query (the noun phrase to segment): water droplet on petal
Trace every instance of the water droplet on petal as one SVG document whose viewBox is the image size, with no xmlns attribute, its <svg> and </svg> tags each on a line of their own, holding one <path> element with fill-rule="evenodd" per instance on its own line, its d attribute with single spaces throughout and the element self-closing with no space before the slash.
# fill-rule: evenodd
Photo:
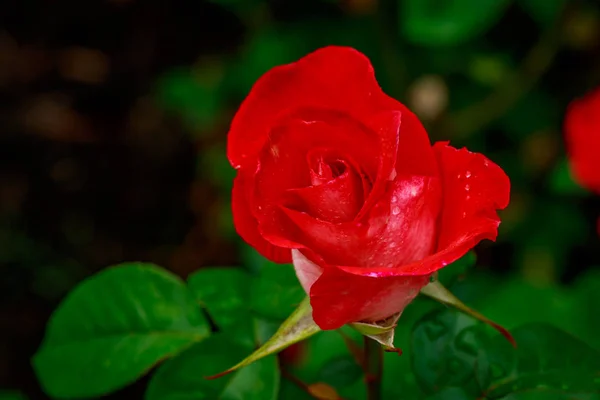
<svg viewBox="0 0 600 400">
<path fill-rule="evenodd" d="M 465 177 L 468 178 L 472 177 L 471 176 L 471 172 L 470 171 L 466 171 L 465 173 Z"/>
<path fill-rule="evenodd" d="M 393 268 L 394 264 L 392 263 L 388 263 L 386 267 L 389 268 Z"/>
<path fill-rule="evenodd" d="M 463 212 L 462 215 L 463 218 L 466 218 L 466 214 L 467 216 L 466 212 Z"/>
<path fill-rule="evenodd" d="M 486 158 L 483 163 L 484 166 L 487 167 L 489 166 L 489 162 Z"/>
<path fill-rule="evenodd" d="M 465 185 L 465 190 L 468 191 L 470 190 L 470 185 L 468 184 Z"/>
<path fill-rule="evenodd" d="M 392 210 L 392 214 L 394 215 L 398 215 L 400 212 L 400 208 L 398 207 L 393 207 Z"/>
<path fill-rule="evenodd" d="M 391 202 L 394 203 L 398 201 L 396 200 L 398 200 L 396 196 L 392 196 L 391 198 Z"/>
</svg>

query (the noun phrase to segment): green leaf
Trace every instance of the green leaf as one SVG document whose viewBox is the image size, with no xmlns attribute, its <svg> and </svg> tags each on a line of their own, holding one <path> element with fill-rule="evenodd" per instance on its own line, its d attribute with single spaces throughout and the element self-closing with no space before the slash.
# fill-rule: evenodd
<svg viewBox="0 0 600 400">
<path fill-rule="evenodd" d="M 234 366 L 210 378 L 217 378 L 232 372 L 238 369 L 246 366 L 262 358 L 280 351 L 291 345 L 307 338 L 320 331 L 320 328 L 316 325 L 312 319 L 312 312 L 308 296 L 280 327 L 275 334 L 257 350 L 249 356 Z"/>
<path fill-rule="evenodd" d="M 37 375 L 46 392 L 53 397 L 74 398 L 98 396 L 123 387 L 139 378 L 159 362 L 178 353 L 195 342 L 202 340 L 210 334 L 208 324 L 183 281 L 174 275 L 152 264 L 138 263 L 129 263 L 109 268 L 89 278 L 76 287 L 59 306 L 51 318 L 42 345 L 33 358 L 33 364 Z"/>
<path fill-rule="evenodd" d="M 533 323 L 512 330 L 519 347 L 515 351 L 504 341 L 496 337 L 481 356 L 490 367 L 492 383 L 485 395 L 490 399 L 499 399 L 511 394 L 513 399 L 524 398 L 519 395 L 526 392 L 540 395 L 553 394 L 598 394 L 600 390 L 600 352 L 565 332 L 548 324 Z"/>
<path fill-rule="evenodd" d="M 346 354 L 335 358 L 326 363 L 319 372 L 317 378 L 317 382 L 324 382 L 339 389 L 353 384 L 363 376 L 363 371 L 361 367 L 351 355 Z"/>
<path fill-rule="evenodd" d="M 218 327 L 226 332 L 235 332 L 237 337 L 246 339 L 250 345 L 254 344 L 254 327 L 253 318 L 249 311 L 250 288 L 248 284 L 251 278 L 249 274 L 239 268 L 202 268 L 190 276 L 188 280 L 189 287 L 199 303 L 206 308 L 209 314 Z"/>
<path fill-rule="evenodd" d="M 519 5 L 527 12 L 531 15 L 531 16 L 540 26 L 546 27 L 554 23 L 559 16 L 567 0 L 518 0 Z"/>
<path fill-rule="evenodd" d="M 600 321 L 597 317 L 600 306 L 600 291 L 597 289 L 600 288 L 600 268 L 590 269 L 579 276 L 573 286 L 573 290 L 575 299 L 575 304 L 572 310 L 576 310 L 573 313 L 578 315 L 578 328 L 574 328 L 573 332 L 587 343 L 600 350 Z"/>
<path fill-rule="evenodd" d="M 485 358 L 480 355 L 483 345 L 488 338 L 481 325 L 475 319 L 452 310 L 439 310 L 428 314 L 413 327 L 411 350 L 411 360 L 414 373 L 423 390 L 428 393 L 434 393 L 446 386 L 459 386 L 473 396 L 482 393 L 482 389 L 487 387 L 487 377 L 483 374 L 476 375 L 475 368 L 485 368 Z M 477 377 L 482 378 L 478 381 L 473 378 Z"/>
<path fill-rule="evenodd" d="M 276 356 L 269 356 L 258 360 L 253 364 L 226 377 L 220 379 L 208 380 L 203 378 L 214 374 L 228 367 L 251 351 L 251 347 L 240 343 L 227 334 L 217 333 L 206 340 L 197 344 L 161 365 L 150 382 L 145 398 L 149 400 L 199 400 L 203 399 L 212 400 L 252 400 L 268 400 L 277 398 L 280 377 Z"/>
<path fill-rule="evenodd" d="M 472 400 L 472 396 L 470 396 L 463 388 L 457 387 L 447 387 L 432 395 L 427 397 L 426 400 Z"/>
<path fill-rule="evenodd" d="M 262 316 L 282 320 L 289 316 L 305 297 L 305 293 L 298 280 L 292 265 L 265 264 L 260 272 L 260 275 L 254 282 L 251 287 L 251 293 L 250 306 L 253 311 Z"/>
<path fill-rule="evenodd" d="M 414 301 L 405 308 L 395 330 L 395 346 L 402 349 L 402 354 L 388 352 L 384 353 L 384 366 L 382 388 L 385 399 L 401 399 L 405 398 L 412 399 L 421 399 L 425 397 L 411 369 L 412 347 L 411 349 L 412 329 L 416 322 L 420 320 L 424 315 L 433 310 L 438 308 L 439 304 L 419 296 Z"/>
<path fill-rule="evenodd" d="M 455 296 L 439 282 L 432 282 L 421 289 L 421 293 L 429 297 L 446 305 L 451 306 L 464 313 L 476 319 L 489 325 L 501 333 L 508 341 L 514 345 L 514 340 L 511 335 L 506 329 L 474 310 L 473 310 L 466 305 Z"/>
<path fill-rule="evenodd" d="M 491 27 L 502 15 L 509 1 L 505 0 L 458 0 L 441 2 L 437 0 L 405 0 L 400 2 L 399 9 L 400 24 L 403 34 L 408 41 L 419 45 L 434 46 L 454 45 L 468 40 L 481 34 Z"/>
<path fill-rule="evenodd" d="M 544 286 L 534 285 L 522 279 L 514 278 L 508 280 L 498 281 L 498 287 L 494 294 L 482 300 L 478 307 L 485 315 L 491 318 L 502 318 L 505 326 L 510 329 L 531 322 L 543 322 L 561 326 L 568 330 L 576 325 L 581 316 L 578 312 L 574 312 L 575 308 L 574 299 L 562 288 L 555 285 Z"/>
<path fill-rule="evenodd" d="M 529 392 L 523 392 L 511 394 L 502 398 L 502 400 L 600 400 L 600 394 L 596 393 L 580 393 L 568 394 L 557 392 L 544 392 L 533 391 Z"/>
</svg>

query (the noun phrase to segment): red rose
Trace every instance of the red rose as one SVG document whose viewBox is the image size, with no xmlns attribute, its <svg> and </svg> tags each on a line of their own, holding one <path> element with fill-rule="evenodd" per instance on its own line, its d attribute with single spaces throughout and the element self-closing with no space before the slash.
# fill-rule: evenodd
<svg viewBox="0 0 600 400">
<path fill-rule="evenodd" d="M 349 322 L 379 320 L 401 311 L 428 282 L 432 273 L 461 257 L 482 239 L 495 239 L 499 222 L 496 210 L 508 206 L 510 182 L 504 172 L 483 155 L 453 148 L 444 141 L 431 146 L 426 132 L 416 116 L 400 103 L 384 94 L 376 82 L 371 64 L 363 54 L 351 48 L 327 47 L 316 51 L 294 63 L 273 68 L 258 80 L 236 114 L 228 135 L 228 158 L 237 172 L 232 195 L 234 223 L 239 234 L 262 254 L 275 262 L 293 262 L 300 281 L 310 296 L 314 320 L 323 329 L 336 329 Z"/>
<path fill-rule="evenodd" d="M 564 126 L 566 145 L 570 167 L 575 179 L 580 185 L 600 194 L 600 162 L 598 158 L 598 152 L 600 148 L 600 87 L 585 96 L 571 103 L 567 111 Z"/>
</svg>

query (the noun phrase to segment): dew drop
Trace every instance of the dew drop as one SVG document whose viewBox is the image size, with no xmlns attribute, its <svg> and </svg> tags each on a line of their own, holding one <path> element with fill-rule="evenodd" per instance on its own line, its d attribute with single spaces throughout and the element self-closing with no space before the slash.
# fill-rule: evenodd
<svg viewBox="0 0 600 400">
<path fill-rule="evenodd" d="M 392 196 L 391 198 L 391 202 L 394 203 L 398 201 L 396 200 L 398 200 L 396 196 Z"/>
<path fill-rule="evenodd" d="M 466 218 L 466 214 L 467 216 L 466 212 L 463 212 L 462 215 L 463 218 Z"/>
<path fill-rule="evenodd" d="M 465 177 L 468 178 L 472 177 L 471 176 L 471 172 L 470 171 L 466 171 L 465 173 Z"/>
<path fill-rule="evenodd" d="M 489 162 L 486 158 L 483 162 L 483 164 L 486 168 L 487 167 L 489 166 Z"/>
<path fill-rule="evenodd" d="M 398 215 L 400 212 L 400 208 L 398 207 L 393 207 L 392 210 L 392 214 L 394 215 Z"/>
<path fill-rule="evenodd" d="M 394 266 L 394 264 L 393 263 L 389 263 L 385 266 L 388 268 L 393 268 Z"/>
<path fill-rule="evenodd" d="M 468 184 L 465 185 L 465 190 L 468 191 L 470 190 L 470 185 Z"/>
</svg>

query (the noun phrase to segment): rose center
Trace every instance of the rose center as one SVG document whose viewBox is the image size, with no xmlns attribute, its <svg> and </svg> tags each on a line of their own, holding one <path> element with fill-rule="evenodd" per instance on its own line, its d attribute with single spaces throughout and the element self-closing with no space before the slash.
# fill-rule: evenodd
<svg viewBox="0 0 600 400">
<path fill-rule="evenodd" d="M 310 170 L 311 184 L 315 186 L 326 183 L 340 177 L 346 173 L 349 168 L 345 161 L 336 158 L 332 159 L 322 155 L 316 155 L 318 156 L 309 157 L 308 161 Z"/>
</svg>

